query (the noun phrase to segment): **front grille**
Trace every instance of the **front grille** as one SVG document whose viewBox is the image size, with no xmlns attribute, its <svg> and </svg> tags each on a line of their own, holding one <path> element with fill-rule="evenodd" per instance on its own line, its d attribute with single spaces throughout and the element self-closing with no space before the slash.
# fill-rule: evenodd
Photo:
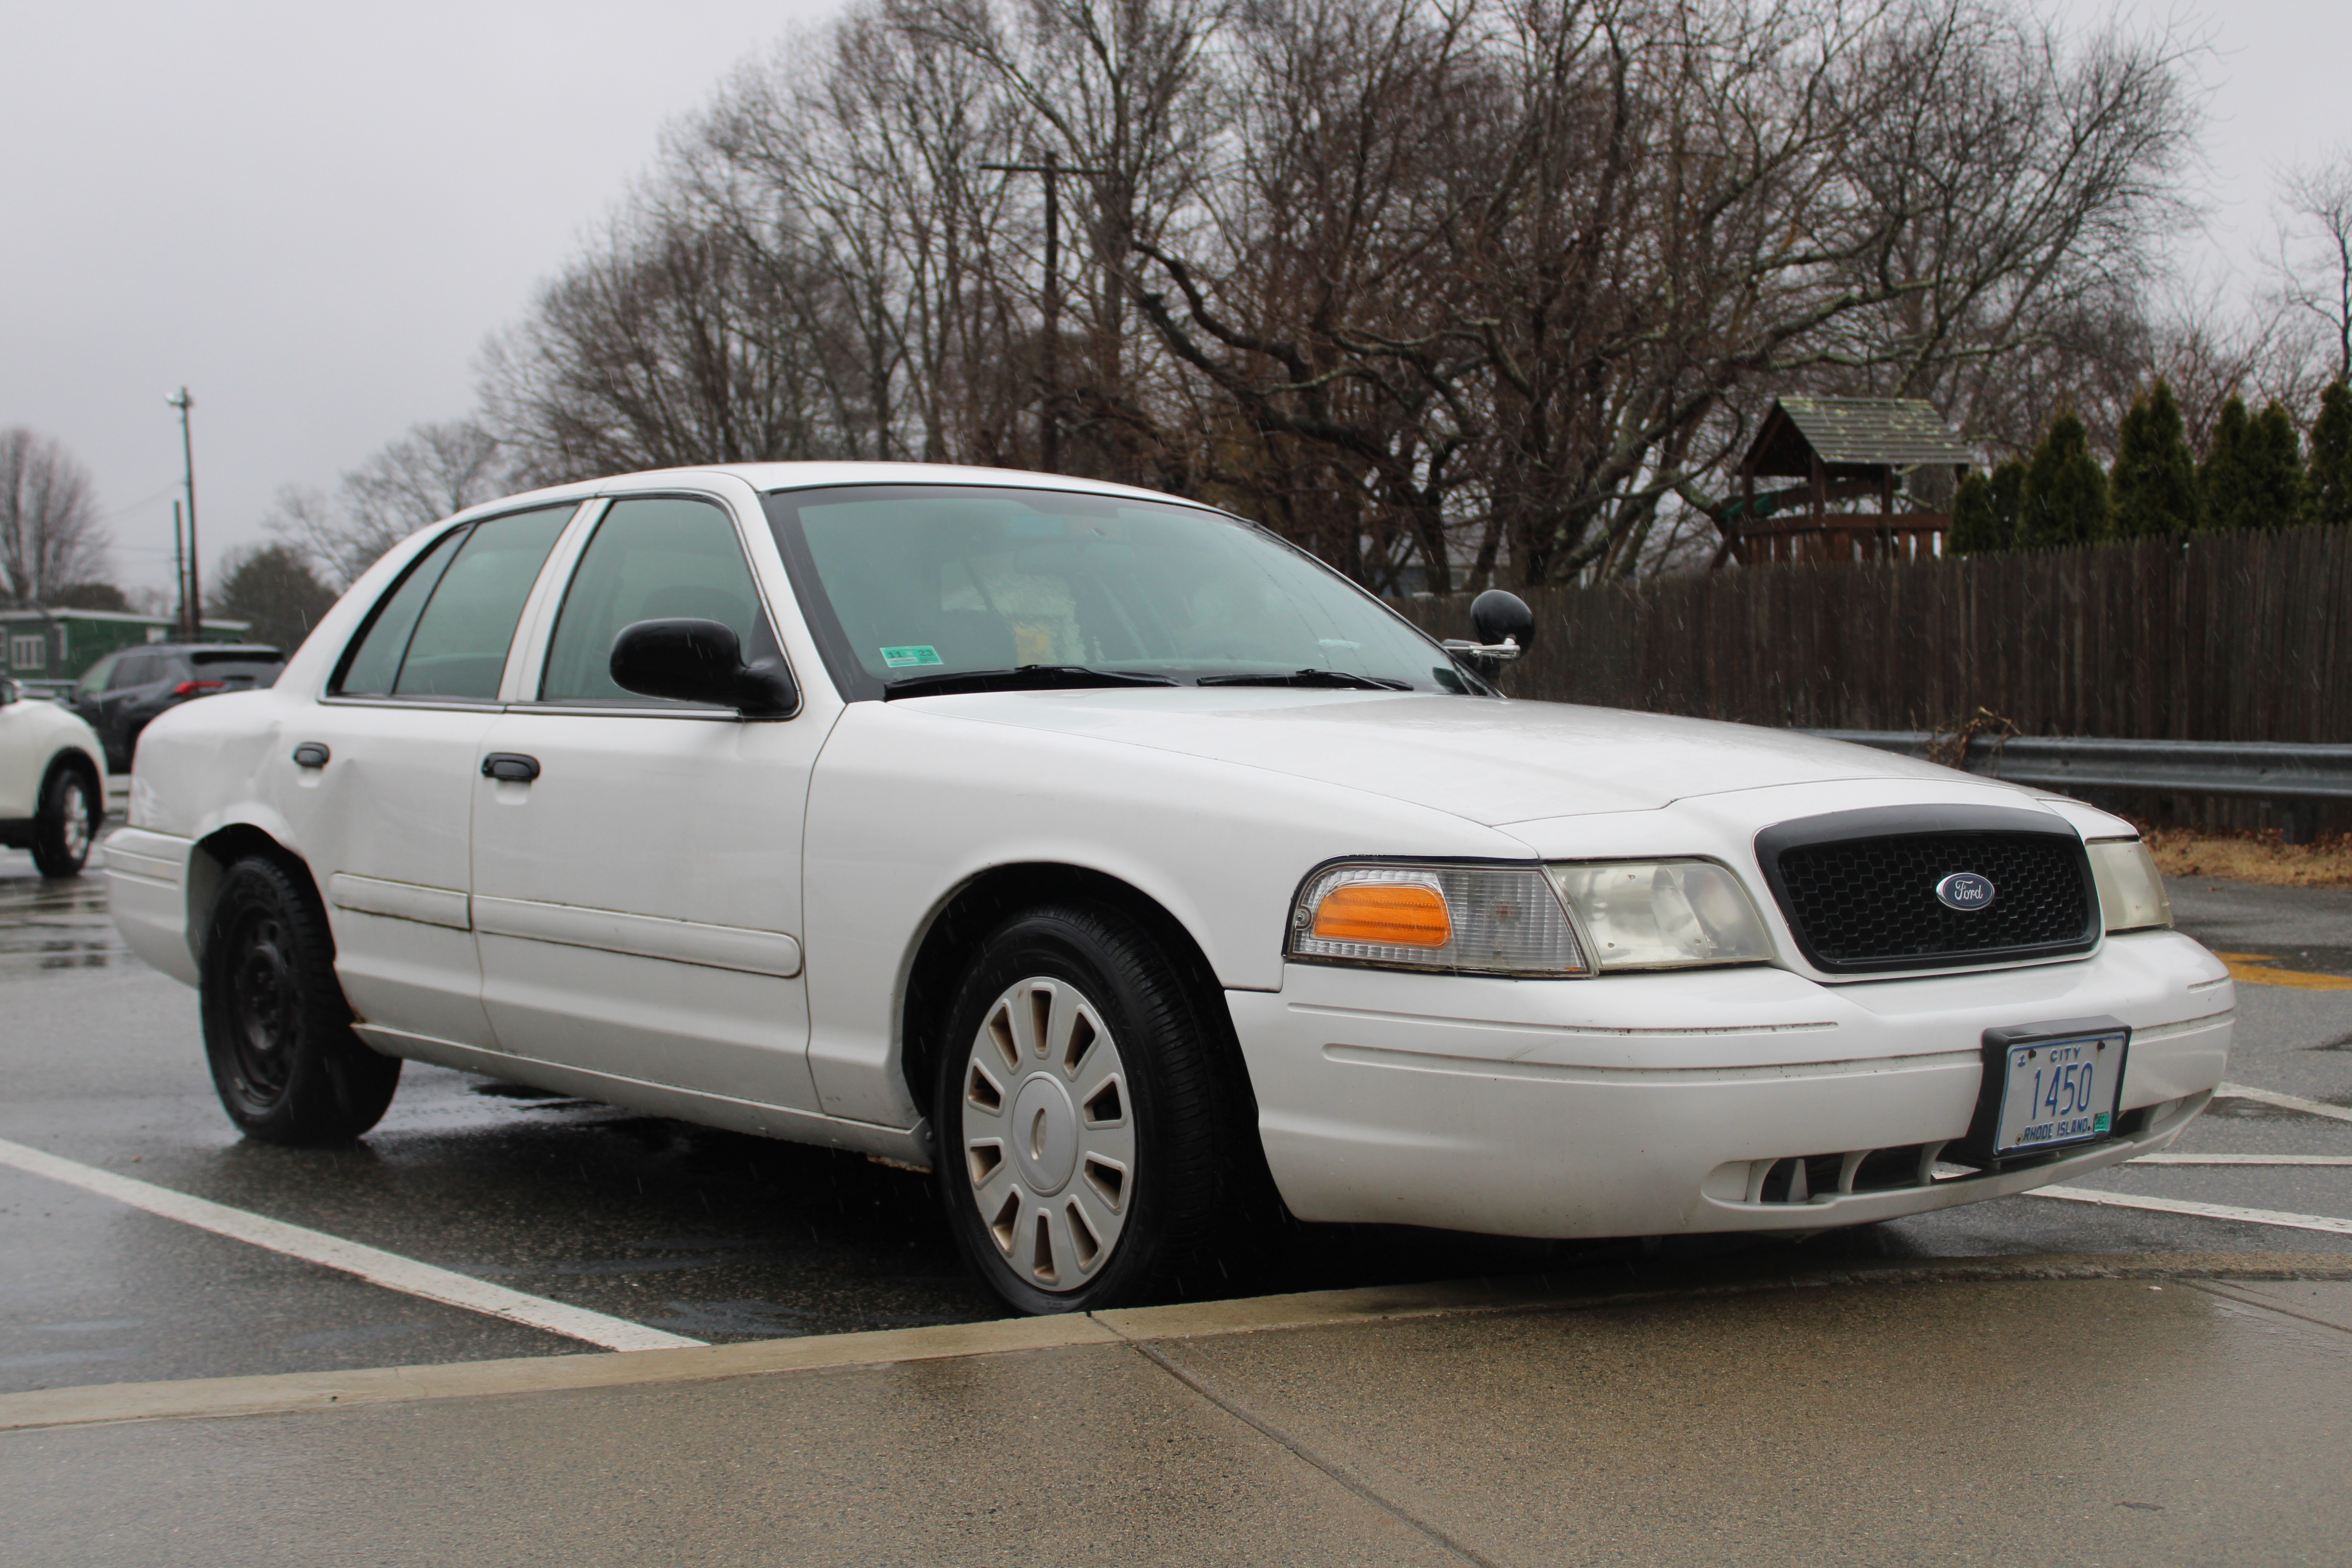
<svg viewBox="0 0 2352 1568">
<path fill-rule="evenodd" d="M 2030 813 L 1978 809 L 1954 816 L 1948 826 L 1902 812 L 1908 832 L 1849 834 L 1838 830 L 1895 825 L 1821 818 L 1772 830 L 1759 837 L 1759 854 L 1777 899 L 1807 957 L 1824 971 L 1852 973 L 2048 956 L 2085 950 L 2097 939 L 2095 894 L 2079 837 L 2062 825 L 2045 826 Z M 1971 910 L 1950 909 L 1937 897 L 1937 882 L 1958 872 L 1976 873 L 1997 889 L 1990 906 Z M 1987 816 L 2026 819 L 2016 826 L 1979 826 Z M 1845 813 L 1847 818 L 1875 818 L 1895 814 Z"/>
</svg>

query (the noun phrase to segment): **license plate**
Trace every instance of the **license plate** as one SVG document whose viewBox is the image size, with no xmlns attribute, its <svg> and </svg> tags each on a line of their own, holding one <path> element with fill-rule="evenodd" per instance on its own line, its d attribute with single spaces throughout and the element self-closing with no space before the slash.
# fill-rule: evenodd
<svg viewBox="0 0 2352 1568">
<path fill-rule="evenodd" d="M 2064 1025 L 1988 1031 L 1986 1038 L 1988 1089 L 1999 1094 L 1990 1129 L 1990 1152 L 1998 1158 L 2112 1137 L 2129 1039 L 2129 1028 L 2115 1021 L 2103 1019 Z"/>
</svg>

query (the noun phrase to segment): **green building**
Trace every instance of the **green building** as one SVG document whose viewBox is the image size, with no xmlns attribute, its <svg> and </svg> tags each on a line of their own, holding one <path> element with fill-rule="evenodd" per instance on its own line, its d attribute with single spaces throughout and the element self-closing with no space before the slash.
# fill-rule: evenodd
<svg viewBox="0 0 2352 1568">
<path fill-rule="evenodd" d="M 173 617 L 94 610 L 25 608 L 0 610 L 0 672 L 26 682 L 61 686 L 74 681 L 101 657 L 128 646 L 179 640 Z M 244 621 L 206 621 L 202 640 L 208 642 L 238 642 L 246 639 L 251 624 Z"/>
</svg>

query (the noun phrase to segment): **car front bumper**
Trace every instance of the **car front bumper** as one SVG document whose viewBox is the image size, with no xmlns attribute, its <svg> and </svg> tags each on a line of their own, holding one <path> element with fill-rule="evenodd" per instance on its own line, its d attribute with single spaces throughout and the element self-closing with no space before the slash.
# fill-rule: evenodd
<svg viewBox="0 0 2352 1568">
<path fill-rule="evenodd" d="M 1406 1224 L 1526 1237 L 1574 1237 L 1803 1229 L 1870 1222 L 2028 1190 L 2165 1147 L 2202 1108 L 2222 1078 L 2235 1001 L 2226 968 L 2193 941 L 2167 931 L 2111 937 L 2085 960 L 1972 973 L 1829 985 L 1770 967 L 1652 973 L 1580 981 L 1514 981 L 1290 963 L 1281 991 L 1226 993 L 1259 1105 L 1261 1132 L 1273 1173 L 1292 1212 L 1307 1220 Z M 2105 1015 L 2134 1028 L 2115 1139 L 1971 1174 L 1939 1162 L 1940 1146 L 1966 1134 L 1978 1103 L 1984 1029 Z M 1811 1179 L 1790 1179 L 1801 1159 Z"/>
</svg>

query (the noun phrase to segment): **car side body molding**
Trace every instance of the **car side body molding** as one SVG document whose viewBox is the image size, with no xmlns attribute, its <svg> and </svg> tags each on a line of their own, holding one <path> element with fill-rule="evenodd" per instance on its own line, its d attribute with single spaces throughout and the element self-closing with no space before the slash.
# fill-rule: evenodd
<svg viewBox="0 0 2352 1568">
<path fill-rule="evenodd" d="M 474 926 L 481 933 L 623 952 L 643 957 L 784 978 L 799 975 L 803 961 L 801 943 L 785 933 L 525 900 L 477 896 L 472 900 Z"/>
<path fill-rule="evenodd" d="M 336 909 L 465 931 L 471 929 L 467 893 L 457 890 L 339 872 L 329 878 L 328 898 Z"/>
</svg>

